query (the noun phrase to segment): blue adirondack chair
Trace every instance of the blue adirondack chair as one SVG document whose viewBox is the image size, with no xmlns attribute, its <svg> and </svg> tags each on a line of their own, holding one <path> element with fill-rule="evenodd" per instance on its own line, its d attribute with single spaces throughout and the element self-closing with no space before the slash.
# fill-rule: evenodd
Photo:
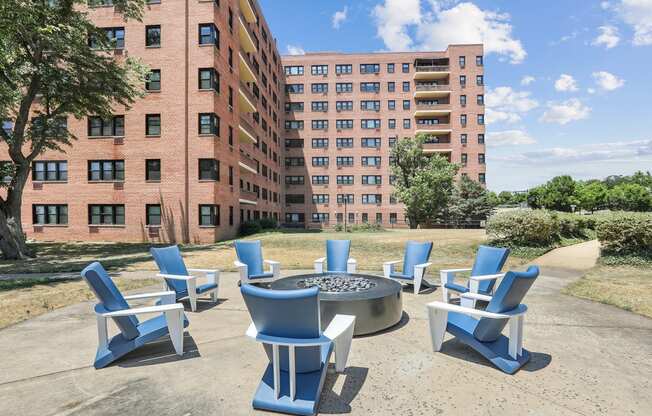
<svg viewBox="0 0 652 416">
<path fill-rule="evenodd" d="M 183 335 L 184 329 L 189 323 L 183 311 L 183 305 L 175 302 L 175 294 L 171 291 L 127 296 L 123 296 L 103 267 L 99 262 L 94 262 L 82 270 L 82 276 L 96 296 L 99 302 L 94 308 L 97 318 L 99 343 L 94 363 L 96 369 L 103 368 L 126 354 L 147 343 L 156 340 L 169 334 L 175 350 L 178 355 L 183 355 Z M 160 304 L 156 306 L 131 308 L 126 301 L 131 300 L 147 299 L 149 298 L 160 298 Z M 109 339 L 107 324 L 109 318 L 113 319 L 120 332 Z M 161 315 L 142 322 L 137 319 L 136 314 L 151 314 L 156 313 Z"/>
<path fill-rule="evenodd" d="M 351 241 L 349 240 L 327 240 L 326 245 L 327 256 L 315 260 L 314 264 L 315 272 L 318 273 L 332 272 L 349 273 L 355 273 L 356 271 L 357 261 L 349 256 Z M 326 268 L 324 271 L 324 263 L 326 263 Z"/>
<path fill-rule="evenodd" d="M 432 242 L 425 242 L 407 241 L 403 261 L 403 267 L 401 273 L 394 271 L 394 266 L 402 261 L 398 260 L 383 262 L 384 277 L 403 283 L 412 283 L 414 286 L 414 294 L 418 294 L 422 283 L 429 285 L 424 279 L 426 268 L 432 264 L 428 261 L 430 256 L 433 244 Z"/>
<path fill-rule="evenodd" d="M 282 291 L 265 289 L 249 285 L 241 285 L 241 292 L 252 319 L 247 335 L 262 344 L 270 362 L 256 391 L 252 404 L 256 409 L 301 415 L 315 415 L 331 354 L 335 351 L 335 368 L 338 373 L 344 371 L 354 332 L 355 316 L 343 315 L 336 315 L 324 331 L 320 332 L 320 313 L 317 286 L 307 289 Z"/>
<path fill-rule="evenodd" d="M 523 348 L 523 320 L 528 307 L 521 302 L 539 274 L 539 268 L 531 265 L 526 272 L 507 271 L 493 296 L 468 292 L 461 295 L 463 297 L 488 301 L 488 306 L 483 310 L 436 301 L 427 305 L 432 343 L 434 351 L 440 351 L 443 341 L 445 332 L 449 332 L 460 341 L 474 349 L 505 373 L 512 374 L 530 360 L 530 353 Z M 500 333 L 509 323 L 509 338 Z"/>
<path fill-rule="evenodd" d="M 239 271 L 241 284 L 254 283 L 265 283 L 272 282 L 280 277 L 280 263 L 276 261 L 263 259 L 262 249 L 260 240 L 248 241 L 239 240 L 235 242 L 235 249 L 238 260 L 234 262 Z M 268 264 L 271 268 L 267 271 L 264 271 L 264 264 Z"/>
<path fill-rule="evenodd" d="M 151 248 L 150 251 L 160 271 L 156 276 L 164 278 L 167 288 L 174 291 L 176 295 L 176 300 L 188 298 L 193 312 L 196 311 L 196 303 L 199 295 L 210 294 L 212 302 L 217 302 L 218 291 L 219 287 L 219 270 L 213 269 L 187 269 L 184 261 L 177 245 L 173 246 L 158 248 Z M 205 284 L 198 284 L 196 276 L 191 275 L 191 273 L 203 273 L 207 281 Z"/>
<path fill-rule="evenodd" d="M 511 251 L 507 248 L 500 248 L 481 245 L 478 249 L 473 267 L 471 268 L 452 269 L 440 270 L 440 275 L 444 302 L 450 302 L 450 290 L 461 294 L 469 292 L 487 295 L 491 295 L 497 279 L 504 275 L 501 271 Z M 469 280 L 465 286 L 454 282 L 455 276 L 460 273 L 470 272 Z M 467 298 L 461 297 L 461 304 L 464 306 L 475 306 L 475 300 Z"/>
</svg>

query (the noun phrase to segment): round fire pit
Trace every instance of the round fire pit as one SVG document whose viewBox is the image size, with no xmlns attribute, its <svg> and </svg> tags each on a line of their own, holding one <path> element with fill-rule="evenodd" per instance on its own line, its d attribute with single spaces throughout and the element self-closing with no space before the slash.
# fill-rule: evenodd
<svg viewBox="0 0 652 416">
<path fill-rule="evenodd" d="M 400 321 L 402 314 L 402 289 L 400 284 L 395 281 L 372 275 L 335 273 L 325 273 L 321 274 L 310 274 L 293 276 L 277 280 L 271 284 L 271 288 L 277 290 L 289 290 L 306 288 L 316 286 L 320 288 L 319 296 L 322 330 L 328 325 L 336 314 L 356 315 L 356 319 L 354 335 L 360 335 L 374 333 L 395 325 Z"/>
</svg>

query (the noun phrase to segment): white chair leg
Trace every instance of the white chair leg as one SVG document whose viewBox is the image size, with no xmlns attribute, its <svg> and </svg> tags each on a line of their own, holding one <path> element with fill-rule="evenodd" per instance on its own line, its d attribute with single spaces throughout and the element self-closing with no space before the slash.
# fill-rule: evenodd
<svg viewBox="0 0 652 416">
<path fill-rule="evenodd" d="M 352 340 L 354 332 L 354 325 L 351 325 L 347 330 L 334 340 L 335 364 L 336 372 L 341 373 L 345 370 L 348 357 L 351 348 Z"/>
<path fill-rule="evenodd" d="M 108 339 L 107 318 L 97 315 L 96 318 L 97 322 L 98 338 L 98 350 L 105 350 L 108 345 Z"/>
<path fill-rule="evenodd" d="M 450 294 L 449 290 L 445 285 L 450 282 L 449 281 L 449 277 L 448 273 L 444 272 L 440 272 L 440 277 L 443 300 L 443 301 L 447 303 L 450 303 Z"/>
<path fill-rule="evenodd" d="M 197 298 L 196 287 L 196 281 L 195 279 L 191 279 L 186 281 L 187 285 L 189 302 L 190 302 L 192 312 L 196 311 Z"/>
<path fill-rule="evenodd" d="M 418 295 L 420 290 L 423 277 L 423 274 L 421 273 L 415 273 L 414 276 L 414 294 L 417 295 Z"/>
<path fill-rule="evenodd" d="M 217 290 L 215 290 L 210 293 L 211 301 L 215 303 L 218 301 L 218 295 Z"/>
<path fill-rule="evenodd" d="M 294 401 L 296 394 L 296 373 L 295 346 L 291 344 L 288 348 L 288 353 L 289 369 L 288 369 L 290 388 L 290 401 Z"/>
<path fill-rule="evenodd" d="M 509 324 L 509 354 L 513 359 L 517 359 L 519 355 L 522 355 L 523 333 L 523 322 L 524 318 L 523 315 L 519 315 L 510 319 Z"/>
<path fill-rule="evenodd" d="M 393 264 L 383 264 L 383 270 L 385 279 L 386 278 L 390 278 L 390 276 L 393 272 Z"/>
<path fill-rule="evenodd" d="M 349 261 L 351 262 L 347 262 L 347 273 L 356 273 L 357 266 L 357 262 Z"/>
<path fill-rule="evenodd" d="M 447 311 L 433 308 L 428 308 L 429 324 L 433 351 L 440 351 L 443 342 L 447 324 Z"/>
<path fill-rule="evenodd" d="M 272 347 L 273 354 L 272 355 L 273 372 L 274 390 L 275 399 L 278 399 L 280 396 L 280 368 L 279 347 L 277 344 L 273 344 Z"/>
<path fill-rule="evenodd" d="M 176 353 L 177 355 L 182 356 L 183 354 L 183 310 L 173 310 L 164 312 L 169 333 L 171 339 Z"/>
<path fill-rule="evenodd" d="M 315 273 L 323 273 L 323 269 L 324 263 L 322 262 L 316 262 L 315 261 L 314 266 Z"/>
<path fill-rule="evenodd" d="M 461 297 L 460 301 L 460 305 L 464 307 L 467 307 L 475 309 L 476 305 L 476 300 L 474 299 L 470 299 Z M 479 281 L 470 278 L 469 283 L 469 292 L 472 293 L 477 294 L 479 291 Z"/>
</svg>

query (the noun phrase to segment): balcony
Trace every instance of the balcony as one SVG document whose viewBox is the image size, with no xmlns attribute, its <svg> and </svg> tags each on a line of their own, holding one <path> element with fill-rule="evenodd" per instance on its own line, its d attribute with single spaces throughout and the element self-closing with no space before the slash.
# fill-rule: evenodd
<svg viewBox="0 0 652 416">
<path fill-rule="evenodd" d="M 257 19 L 255 11 L 249 0 L 239 0 L 240 11 L 245 18 L 247 22 L 252 23 L 256 23 Z"/>
<path fill-rule="evenodd" d="M 247 58 L 243 54 L 242 52 L 239 52 L 239 71 L 240 79 L 245 82 L 256 82 L 256 77 L 254 72 Z"/>
<path fill-rule="evenodd" d="M 245 205 L 257 205 L 257 202 L 258 196 L 255 192 L 243 189 L 240 189 L 240 192 L 239 203 Z"/>
<path fill-rule="evenodd" d="M 434 135 L 451 133 L 452 129 L 450 124 L 446 123 L 436 124 L 416 124 L 415 134 L 421 134 L 421 133 Z"/>
<path fill-rule="evenodd" d="M 445 97 L 451 93 L 451 88 L 450 84 L 421 83 L 416 83 L 414 97 L 415 98 Z"/>
<path fill-rule="evenodd" d="M 249 122 L 247 121 L 241 116 L 240 121 L 238 126 L 239 134 L 239 139 L 244 142 L 249 142 L 254 144 L 258 142 L 257 141 L 254 131 L 255 131 Z"/>
<path fill-rule="evenodd" d="M 435 116 L 440 115 L 447 115 L 451 113 L 450 103 L 424 104 L 417 102 L 415 109 L 415 117 Z"/>
<path fill-rule="evenodd" d="M 256 112 L 256 108 L 254 103 L 255 99 L 253 95 L 249 90 L 247 86 L 246 86 L 241 83 L 239 87 L 239 96 L 238 94 L 239 110 L 242 112 L 252 113 Z"/>
<path fill-rule="evenodd" d="M 241 150 L 240 151 L 240 159 L 238 163 L 241 171 L 250 173 L 254 174 L 254 175 L 258 173 L 256 163 L 248 154 Z"/>
<path fill-rule="evenodd" d="M 415 68 L 414 79 L 418 80 L 427 79 L 440 79 L 448 77 L 450 73 L 450 65 L 416 65 Z"/>
<path fill-rule="evenodd" d="M 247 24 L 243 19 L 242 15 L 238 16 L 239 24 L 239 28 L 238 32 L 239 34 L 240 44 L 242 48 L 245 52 L 252 53 L 257 53 L 257 48 L 253 38 L 249 31 Z"/>
</svg>

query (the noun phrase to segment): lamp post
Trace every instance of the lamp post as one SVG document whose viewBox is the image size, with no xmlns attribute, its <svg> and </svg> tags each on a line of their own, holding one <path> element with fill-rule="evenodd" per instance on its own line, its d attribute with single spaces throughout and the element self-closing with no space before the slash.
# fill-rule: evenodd
<svg viewBox="0 0 652 416">
<path fill-rule="evenodd" d="M 348 197 L 345 193 L 344 204 L 344 231 L 346 234 L 347 230 L 347 216 L 348 218 L 347 211 L 347 203 Z"/>
</svg>

